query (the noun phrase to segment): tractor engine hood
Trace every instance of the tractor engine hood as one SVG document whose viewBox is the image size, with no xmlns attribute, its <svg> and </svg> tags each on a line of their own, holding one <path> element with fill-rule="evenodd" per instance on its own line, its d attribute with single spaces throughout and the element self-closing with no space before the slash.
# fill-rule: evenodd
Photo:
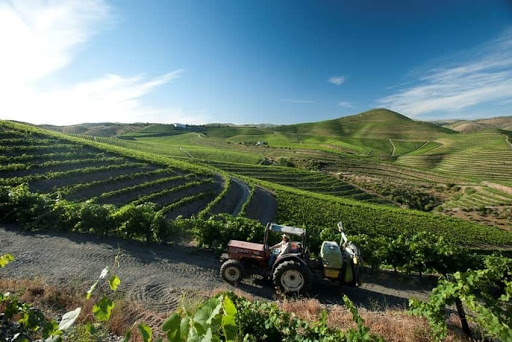
<svg viewBox="0 0 512 342">
<path fill-rule="evenodd" d="M 235 240 L 231 240 L 228 244 L 228 251 L 230 254 L 247 255 L 258 256 L 263 257 L 264 255 L 265 249 L 263 244 L 254 243 L 242 241 Z"/>
</svg>

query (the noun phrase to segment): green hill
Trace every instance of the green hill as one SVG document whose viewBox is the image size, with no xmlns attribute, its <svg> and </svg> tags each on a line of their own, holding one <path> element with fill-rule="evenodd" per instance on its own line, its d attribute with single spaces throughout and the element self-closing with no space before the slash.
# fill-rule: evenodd
<svg viewBox="0 0 512 342">
<path fill-rule="evenodd" d="M 346 152 L 359 155 L 394 156 L 410 153 L 431 141 L 449 135 L 457 135 L 455 131 L 426 122 L 416 121 L 398 113 L 385 109 L 375 109 L 359 114 L 326 121 L 269 127 L 255 126 L 224 126 L 206 127 L 203 132 L 205 137 L 209 138 L 226 139 L 233 143 L 254 144 L 260 141 L 274 147 L 325 150 L 333 152 Z"/>
<path fill-rule="evenodd" d="M 318 122 L 292 125 L 278 127 L 276 130 L 284 132 L 314 135 L 346 137 L 380 139 L 432 139 L 447 134 L 454 134 L 452 130 L 426 122 L 416 121 L 398 113 L 385 109 L 374 109 L 362 113 L 337 119 Z"/>
<path fill-rule="evenodd" d="M 66 126 L 42 125 L 38 127 L 68 134 L 82 134 L 94 136 L 101 136 L 105 137 L 122 135 L 129 132 L 138 131 L 145 128 L 146 124 L 138 123 L 131 124 L 117 123 L 85 123 L 81 124 Z"/>
</svg>

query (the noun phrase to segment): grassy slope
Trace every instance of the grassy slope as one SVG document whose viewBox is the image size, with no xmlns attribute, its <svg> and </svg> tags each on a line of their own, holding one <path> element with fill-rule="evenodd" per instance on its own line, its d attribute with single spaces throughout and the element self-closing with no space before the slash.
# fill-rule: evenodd
<svg viewBox="0 0 512 342">
<path fill-rule="evenodd" d="M 135 140 L 127 142 L 128 147 L 158 154 L 188 159 L 192 158 L 210 161 L 255 164 L 267 157 L 277 161 L 281 158 L 298 160 L 300 165 L 305 165 L 304 160 L 313 160 L 328 164 L 325 170 L 381 177 L 403 181 L 412 180 L 407 174 L 414 174 L 414 181 L 420 181 L 423 173 L 426 181 L 445 183 L 478 183 L 488 181 L 512 186 L 509 176 L 512 172 L 512 149 L 506 140 L 505 131 L 482 132 L 461 134 L 427 123 L 415 121 L 397 113 L 382 109 L 376 109 L 361 114 L 322 122 L 272 127 L 255 126 L 247 127 L 213 125 L 204 127 L 191 127 L 185 130 L 176 129 L 170 125 L 151 125 L 138 132 L 128 134 Z M 266 141 L 269 147 L 254 147 L 256 141 Z M 495 123 L 504 121 L 498 118 L 487 120 Z M 360 158 L 345 159 L 348 155 Z M 386 156 L 386 162 L 378 161 Z M 490 206 L 496 201 L 489 201 Z"/>
</svg>

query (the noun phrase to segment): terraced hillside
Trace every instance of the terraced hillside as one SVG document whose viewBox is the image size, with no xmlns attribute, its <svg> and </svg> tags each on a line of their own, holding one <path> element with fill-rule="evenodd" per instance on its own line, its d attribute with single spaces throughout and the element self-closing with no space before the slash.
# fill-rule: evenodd
<svg viewBox="0 0 512 342">
<path fill-rule="evenodd" d="M 188 217 L 206 210 L 232 213 L 233 207 L 223 203 L 229 199 L 224 198 L 230 187 L 229 179 L 206 169 L 171 160 L 135 154 L 106 146 L 96 143 L 47 132 L 24 125 L 7 122 L 0 122 L 0 184 L 14 186 L 27 182 L 31 191 L 59 195 L 68 200 L 77 201 L 89 201 L 101 204 L 113 204 L 119 206 L 149 202 L 155 203 L 157 210 L 169 218 L 174 218 L 180 215 Z M 241 194 L 235 192 L 229 201 L 236 202 L 243 199 Z"/>
<path fill-rule="evenodd" d="M 274 183 L 298 189 L 334 196 L 358 200 L 365 202 L 386 204 L 390 202 L 376 196 L 367 193 L 334 177 L 325 174 L 320 172 L 314 172 L 284 167 L 266 166 L 215 162 L 211 164 L 227 172 Z"/>
<path fill-rule="evenodd" d="M 512 194 L 498 190 L 488 186 L 475 186 L 464 188 L 460 196 L 444 204 L 445 208 L 475 209 L 488 206 L 493 207 L 508 206 L 512 206 Z"/>
<path fill-rule="evenodd" d="M 462 134 L 438 140 L 443 145 L 435 149 L 428 151 L 421 155 L 414 155 L 402 156 L 397 158 L 397 163 L 417 168 L 435 171 L 441 174 L 450 175 L 459 179 L 471 181 L 495 181 L 506 184 L 512 184 L 512 147 L 509 142 L 507 135 L 496 133 L 475 133 L 471 134 Z"/>
<path fill-rule="evenodd" d="M 34 129 L 27 126 L 3 122 L 3 130 L 2 183 L 7 184 L 29 183 L 32 189 L 61 195 L 66 198 L 80 200 L 87 198 L 98 203 L 136 204 L 148 201 L 157 202 L 157 209 L 165 211 L 168 218 L 206 211 L 212 213 L 222 212 L 239 213 L 262 220 L 273 220 L 267 213 L 275 211 L 277 198 L 277 220 L 281 223 L 308 227 L 315 238 L 334 229 L 336 222 L 342 217 L 350 232 L 390 236 L 427 229 L 436 232 L 456 243 L 474 248 L 511 248 L 512 240 L 510 233 L 490 227 L 443 216 L 370 203 L 381 201 L 331 176 L 294 167 L 261 166 L 229 163 L 212 160 L 208 162 L 222 168 L 216 174 L 225 174 L 223 184 L 211 167 L 203 166 L 207 160 L 195 158 L 191 153 L 181 158 L 196 164 L 185 163 L 167 153 L 159 154 L 154 145 L 147 145 L 142 153 L 138 147 L 143 145 L 137 140 L 91 137 L 87 140 Z M 401 181 L 434 182 L 438 174 L 426 172 L 430 180 L 421 179 L 417 169 L 396 164 L 390 161 L 380 162 L 376 157 L 362 157 L 324 151 L 283 149 L 268 147 L 275 153 L 282 150 L 286 155 L 285 161 L 322 163 L 311 167 L 324 169 L 333 168 L 344 176 L 357 168 L 373 170 L 381 175 L 386 174 L 394 180 L 402 169 Z M 328 158 L 311 160 L 308 153 Z M 205 138 L 198 132 L 188 132 L 200 140 Z M 39 160 L 41 166 L 36 165 L 30 160 Z M 165 139 L 170 138 L 160 136 L 153 139 Z M 251 187 L 243 187 L 243 181 Z M 175 138 L 184 138 L 182 133 Z M 241 146 L 248 149 L 256 146 Z M 274 163 L 271 156 L 267 161 Z M 75 163 L 81 167 L 71 167 Z"/>
<path fill-rule="evenodd" d="M 173 125 L 149 124 L 138 130 L 126 132 L 117 137 L 102 137 L 83 135 L 81 137 L 152 154 L 171 157 L 198 164 L 214 165 L 228 172 L 319 193 L 380 203 L 384 197 L 398 205 L 423 210 L 438 210 L 446 214 L 458 216 L 463 211 L 472 211 L 477 208 L 498 208 L 500 217 L 512 206 L 505 200 L 508 190 L 512 191 L 512 133 L 502 130 L 485 131 L 474 133 L 460 133 L 428 123 L 415 121 L 397 113 L 383 109 L 376 109 L 361 114 L 321 122 L 282 126 L 255 125 L 251 126 L 216 125 L 177 127 Z M 465 191 L 470 188 L 477 189 L 476 194 L 468 195 Z M 512 224 L 505 222 L 505 226 L 512 230 Z M 488 183 L 497 184 L 493 188 Z M 480 216 L 486 215 L 480 210 Z"/>
</svg>

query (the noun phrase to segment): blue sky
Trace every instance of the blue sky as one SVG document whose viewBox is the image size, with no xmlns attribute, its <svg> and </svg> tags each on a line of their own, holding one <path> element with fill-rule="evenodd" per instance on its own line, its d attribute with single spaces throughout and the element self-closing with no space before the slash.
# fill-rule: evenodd
<svg viewBox="0 0 512 342">
<path fill-rule="evenodd" d="M 172 122 L 291 123 L 324 120 L 356 113 L 377 107 L 386 107 L 417 119 L 477 118 L 512 114 L 512 4 L 507 0 L 381 1 L 295 1 L 240 0 L 126 1 L 80 0 L 74 1 L 0 1 L 0 40 L 2 47 L 0 58 L 0 118 L 38 123 L 67 124 L 86 122 Z"/>
</svg>

